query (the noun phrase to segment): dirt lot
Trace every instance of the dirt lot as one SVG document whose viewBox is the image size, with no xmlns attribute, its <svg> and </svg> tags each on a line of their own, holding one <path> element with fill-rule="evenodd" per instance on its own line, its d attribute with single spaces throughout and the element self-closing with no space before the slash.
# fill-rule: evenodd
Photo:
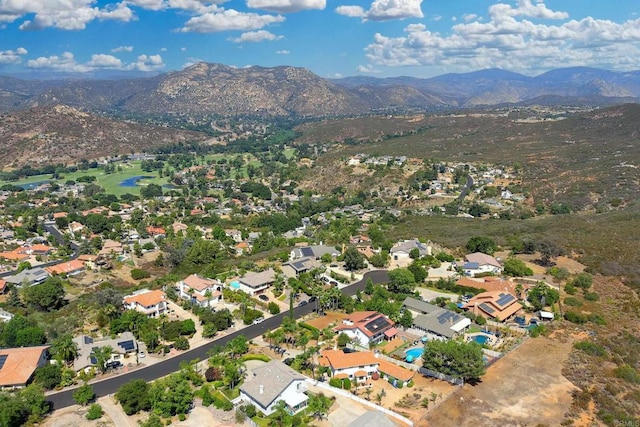
<svg viewBox="0 0 640 427">
<path fill-rule="evenodd" d="M 306 323 L 321 330 L 331 325 L 336 325 L 342 323 L 342 320 L 347 316 L 342 313 L 337 313 L 329 312 L 324 316 L 317 317 L 313 319 L 307 320 Z"/>
<path fill-rule="evenodd" d="M 469 384 L 430 413 L 424 422 L 415 425 L 442 426 L 514 426 L 559 425 L 572 402 L 571 392 L 577 388 L 561 374 L 563 364 L 571 351 L 572 339 L 538 337 L 529 340 L 489 368 L 481 383 L 474 386 Z"/>
</svg>

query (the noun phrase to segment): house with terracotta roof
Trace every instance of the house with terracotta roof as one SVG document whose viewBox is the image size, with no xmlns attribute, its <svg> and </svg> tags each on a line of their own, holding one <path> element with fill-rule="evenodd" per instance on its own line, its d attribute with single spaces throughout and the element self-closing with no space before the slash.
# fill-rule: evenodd
<svg viewBox="0 0 640 427">
<path fill-rule="evenodd" d="M 63 211 L 59 212 L 57 212 L 53 213 L 53 219 L 64 218 L 66 218 L 68 215 L 68 213 Z"/>
<path fill-rule="evenodd" d="M 415 372 L 404 368 L 393 363 L 379 358 L 375 353 L 368 351 L 344 353 L 342 350 L 325 350 L 320 353 L 319 364 L 329 368 L 332 377 L 337 378 L 346 378 L 359 383 L 364 382 L 371 378 L 374 373 L 378 373 L 383 378 L 400 381 L 404 386 L 414 378 Z"/>
<path fill-rule="evenodd" d="M 29 245 L 18 249 L 19 253 L 24 253 L 30 255 L 48 255 L 52 253 L 55 249 L 47 245 L 41 244 L 35 244 Z"/>
<path fill-rule="evenodd" d="M 109 239 L 103 240 L 103 246 L 98 255 L 105 255 L 109 256 L 114 255 L 120 255 L 124 253 L 124 249 L 122 243 Z"/>
<path fill-rule="evenodd" d="M 196 274 L 192 274 L 177 283 L 180 297 L 189 300 L 193 303 L 205 307 L 219 303 L 222 299 L 222 293 L 221 291 L 223 284 L 216 280 L 202 277 Z"/>
<path fill-rule="evenodd" d="M 166 232 L 164 228 L 160 227 L 150 226 L 146 226 L 146 231 L 148 232 L 149 236 L 156 238 L 160 237 L 164 237 L 166 236 Z"/>
<path fill-rule="evenodd" d="M 385 339 L 392 339 L 397 335 L 398 331 L 394 326 L 394 322 L 385 315 L 374 311 L 367 311 L 363 312 L 355 312 L 350 314 L 344 319 L 342 323 L 333 329 L 338 333 L 345 333 L 351 338 L 357 341 L 362 346 L 368 348 L 370 345 L 379 343 Z"/>
<path fill-rule="evenodd" d="M 244 254 L 250 253 L 251 249 L 251 246 L 246 242 L 242 241 L 238 243 L 237 243 L 234 247 L 237 256 L 240 256 Z"/>
<path fill-rule="evenodd" d="M 79 274 L 83 272 L 85 267 L 84 262 L 78 259 L 77 259 L 46 267 L 45 266 L 45 270 L 51 275 L 66 275 L 70 276 Z"/>
<path fill-rule="evenodd" d="M 499 321 L 504 321 L 518 313 L 522 309 L 522 305 L 518 301 L 515 295 L 507 292 L 496 291 L 492 292 L 484 292 L 477 295 L 470 299 L 463 307 L 465 309 L 477 315 L 481 315 L 489 319 L 495 319 Z"/>
<path fill-rule="evenodd" d="M 292 416 L 307 407 L 308 399 L 306 392 L 306 377 L 302 375 L 280 361 L 273 360 L 265 364 L 251 370 L 252 374 L 248 376 L 240 388 L 240 395 L 239 399 L 246 403 L 252 404 L 261 412 L 267 416 L 275 412 L 279 401 L 284 401 L 286 410 Z"/>
<path fill-rule="evenodd" d="M 79 256 L 78 256 L 77 260 L 83 262 L 84 266 L 87 268 L 92 269 L 92 270 L 96 268 L 96 263 L 98 259 L 98 255 L 83 254 Z"/>
<path fill-rule="evenodd" d="M 465 255 L 462 267 L 465 275 L 473 277 L 477 274 L 486 274 L 484 273 L 499 274 L 502 272 L 502 265 L 492 256 L 479 252 L 478 252 Z"/>
<path fill-rule="evenodd" d="M 26 386 L 31 380 L 36 369 L 45 366 L 48 362 L 48 352 L 49 346 L 32 347 L 10 348 L 0 349 L 0 388 L 20 388 Z"/>
<path fill-rule="evenodd" d="M 168 306 L 167 300 L 165 292 L 158 290 L 152 290 L 144 289 L 124 297 L 123 301 L 126 309 L 135 310 L 147 315 L 149 317 L 157 317 L 167 312 Z"/>
<path fill-rule="evenodd" d="M 185 234 L 188 227 L 186 224 L 179 222 L 175 222 L 172 226 L 172 228 L 174 232 L 174 234 L 178 235 L 179 234 Z"/>
<path fill-rule="evenodd" d="M 18 250 L 14 250 L 12 251 L 0 252 L 0 258 L 2 258 L 8 261 L 11 261 L 20 262 L 29 258 L 31 256 L 27 254 L 19 252 Z"/>
<path fill-rule="evenodd" d="M 8 288 L 6 280 L 2 279 L 0 279 L 0 294 L 5 294 L 3 293 L 7 292 Z"/>
</svg>

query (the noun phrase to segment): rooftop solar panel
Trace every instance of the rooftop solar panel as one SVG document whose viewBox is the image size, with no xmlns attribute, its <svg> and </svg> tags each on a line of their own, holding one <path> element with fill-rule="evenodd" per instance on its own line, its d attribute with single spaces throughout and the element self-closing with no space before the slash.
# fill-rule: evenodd
<svg viewBox="0 0 640 427">
<path fill-rule="evenodd" d="M 490 314 L 492 314 L 494 311 L 494 309 L 490 307 L 490 306 L 485 303 L 481 303 L 479 306 L 482 310 Z"/>
<path fill-rule="evenodd" d="M 126 351 L 130 351 L 136 348 L 133 340 L 128 340 L 126 341 L 118 342 L 117 345 L 124 349 Z"/>
<path fill-rule="evenodd" d="M 389 322 L 384 317 L 380 317 L 365 325 L 365 328 L 373 332 L 374 331 L 379 330 L 389 325 Z"/>
<path fill-rule="evenodd" d="M 305 266 L 304 262 L 296 262 L 292 264 L 295 269 L 297 270 L 301 270 L 305 268 Z"/>
<path fill-rule="evenodd" d="M 500 306 L 503 306 L 514 301 L 516 299 L 513 295 L 509 294 L 500 294 L 500 296 L 496 303 Z"/>
<path fill-rule="evenodd" d="M 8 357 L 8 355 L 0 355 L 0 370 L 2 369 Z"/>
<path fill-rule="evenodd" d="M 458 317 L 458 315 L 452 312 L 446 311 L 437 316 L 437 319 L 440 324 L 444 324 L 449 322 L 452 321 L 456 321 Z"/>
<path fill-rule="evenodd" d="M 300 249 L 301 254 L 306 257 L 314 256 L 312 248 L 308 247 L 304 247 Z"/>
</svg>

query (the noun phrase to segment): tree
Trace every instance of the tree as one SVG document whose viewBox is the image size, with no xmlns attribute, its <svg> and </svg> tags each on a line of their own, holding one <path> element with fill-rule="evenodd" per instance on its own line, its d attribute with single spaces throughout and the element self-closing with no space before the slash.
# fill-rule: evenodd
<svg viewBox="0 0 640 427">
<path fill-rule="evenodd" d="M 467 251 L 471 253 L 480 252 L 490 255 L 493 255 L 497 249 L 497 244 L 491 239 L 487 237 L 481 236 L 474 236 L 469 239 L 466 245 Z"/>
<path fill-rule="evenodd" d="M 51 352 L 54 357 L 68 364 L 69 363 L 73 362 L 78 355 L 78 349 L 77 345 L 73 340 L 72 334 L 63 334 L 54 340 L 51 348 Z"/>
<path fill-rule="evenodd" d="M 54 389 L 60 385 L 62 378 L 62 367 L 58 364 L 47 364 L 43 366 L 36 369 L 34 376 L 34 382 L 42 386 L 45 390 L 50 390 Z"/>
<path fill-rule="evenodd" d="M 550 306 L 556 303 L 559 299 L 559 293 L 557 290 L 550 287 L 544 283 L 538 282 L 533 288 L 529 290 L 527 298 L 535 310 L 540 310 L 546 306 Z"/>
<path fill-rule="evenodd" d="M 406 328 L 410 328 L 413 324 L 413 317 L 411 311 L 405 309 L 401 316 L 399 320 L 400 325 L 401 325 Z"/>
<path fill-rule="evenodd" d="M 412 274 L 416 283 L 422 283 L 427 278 L 428 274 L 427 270 L 420 264 L 413 261 L 408 267 L 408 269 Z"/>
<path fill-rule="evenodd" d="M 115 398 L 121 405 L 126 415 L 132 415 L 141 411 L 148 411 L 151 407 L 149 396 L 149 392 L 150 386 L 143 379 L 137 379 L 129 382 L 120 387 L 115 394 Z"/>
<path fill-rule="evenodd" d="M 465 380 L 478 380 L 485 372 L 485 367 L 483 356 L 482 348 L 478 343 L 472 342 L 469 343 L 450 340 L 445 341 L 437 340 L 431 340 L 426 343 L 423 355 L 423 366 L 428 369 Z"/>
<path fill-rule="evenodd" d="M 268 303 L 268 307 L 267 308 L 270 314 L 274 315 L 280 313 L 280 308 L 278 304 L 272 301 Z"/>
<path fill-rule="evenodd" d="M 554 242 L 548 241 L 542 241 L 538 243 L 537 248 L 541 255 L 541 264 L 544 266 L 552 266 L 554 263 L 552 259 L 562 255 L 564 252 L 562 248 Z"/>
<path fill-rule="evenodd" d="M 514 257 L 509 257 L 504 263 L 503 270 L 504 274 L 510 276 L 517 277 L 532 276 L 533 272 L 531 268 L 527 267 L 525 263 L 521 260 Z"/>
<path fill-rule="evenodd" d="M 349 343 L 351 339 L 346 333 L 343 332 L 339 334 L 337 340 L 337 345 L 340 347 L 344 347 Z"/>
<path fill-rule="evenodd" d="M 26 304 L 38 310 L 45 311 L 50 311 L 57 309 L 63 305 L 65 292 L 62 281 L 59 276 L 53 276 L 46 279 L 43 283 L 36 286 L 31 286 L 25 289 L 23 294 Z"/>
<path fill-rule="evenodd" d="M 91 402 L 95 399 L 95 393 L 92 386 L 87 382 L 74 391 L 73 396 L 74 401 L 80 405 L 85 406 Z"/>
<path fill-rule="evenodd" d="M 412 294 L 415 289 L 415 279 L 412 273 L 407 269 L 403 268 L 399 268 L 388 272 L 389 282 L 387 288 L 391 293 L 400 294 Z"/>
<path fill-rule="evenodd" d="M 92 350 L 91 355 L 96 360 L 95 365 L 102 373 L 106 372 L 106 363 L 111 357 L 113 350 L 110 346 L 105 346 L 101 347 L 97 347 Z"/>
<path fill-rule="evenodd" d="M 149 390 L 149 397 L 151 406 L 155 413 L 165 417 L 175 416 L 174 415 L 187 413 L 191 408 L 194 398 L 194 394 L 188 381 L 181 374 L 177 373 L 163 379 L 156 380 L 151 386 Z"/>
<path fill-rule="evenodd" d="M 588 273 L 583 272 L 577 275 L 572 282 L 573 286 L 581 288 L 585 291 L 589 289 L 592 285 L 593 280 L 592 276 Z"/>
<path fill-rule="evenodd" d="M 359 270 L 365 267 L 366 264 L 364 255 L 358 251 L 356 247 L 350 247 L 345 250 L 344 257 L 345 269 L 348 271 L 352 271 Z"/>
<path fill-rule="evenodd" d="M 89 420 L 95 420 L 100 418 L 103 416 L 104 412 L 100 404 L 95 403 L 90 406 L 88 411 L 85 417 Z"/>
</svg>

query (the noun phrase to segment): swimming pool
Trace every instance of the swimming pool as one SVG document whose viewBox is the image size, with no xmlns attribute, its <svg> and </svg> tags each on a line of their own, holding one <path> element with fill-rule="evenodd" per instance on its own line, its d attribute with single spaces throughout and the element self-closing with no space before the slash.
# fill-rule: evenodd
<svg viewBox="0 0 640 427">
<path fill-rule="evenodd" d="M 472 337 L 473 340 L 481 345 L 486 345 L 489 340 L 490 337 L 486 335 L 476 335 Z"/>
<path fill-rule="evenodd" d="M 408 362 L 412 362 L 421 357 L 424 352 L 424 348 L 418 347 L 417 348 L 413 348 L 405 351 L 405 360 Z"/>
<path fill-rule="evenodd" d="M 238 289 L 240 288 L 240 283 L 238 281 L 234 281 L 230 283 L 230 287 L 237 290 Z"/>
</svg>

